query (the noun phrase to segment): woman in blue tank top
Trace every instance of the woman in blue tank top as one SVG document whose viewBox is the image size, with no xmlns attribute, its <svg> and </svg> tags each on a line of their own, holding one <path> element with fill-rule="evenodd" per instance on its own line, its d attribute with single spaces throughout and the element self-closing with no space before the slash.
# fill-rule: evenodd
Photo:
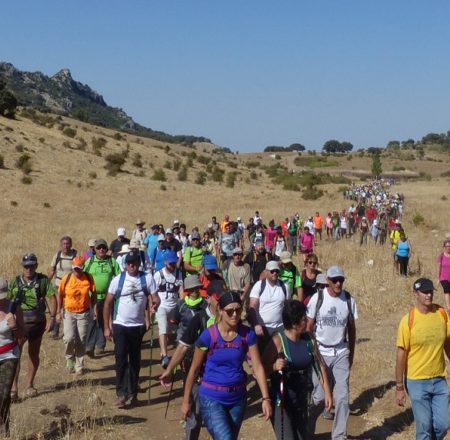
<svg viewBox="0 0 450 440">
<path fill-rule="evenodd" d="M 330 410 L 332 403 L 332 397 L 324 363 L 316 346 L 315 341 L 310 334 L 306 332 L 306 307 L 303 303 L 296 300 L 290 300 L 285 303 L 282 314 L 284 330 L 274 335 L 263 356 L 263 364 L 271 382 L 270 393 L 274 407 L 272 419 L 272 423 L 277 439 L 292 440 L 306 440 L 311 437 L 308 432 L 308 407 L 309 397 L 313 387 L 312 380 L 313 371 L 319 375 L 324 391 L 326 409 Z"/>
<path fill-rule="evenodd" d="M 397 243 L 396 253 L 399 269 L 400 276 L 406 277 L 408 274 L 408 268 L 409 260 L 411 253 L 411 245 L 404 232 L 400 232 L 399 240 Z"/>
</svg>

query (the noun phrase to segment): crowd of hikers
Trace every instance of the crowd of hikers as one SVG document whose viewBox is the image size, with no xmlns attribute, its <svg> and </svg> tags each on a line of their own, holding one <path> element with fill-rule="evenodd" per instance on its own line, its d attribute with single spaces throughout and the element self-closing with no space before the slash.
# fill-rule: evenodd
<svg viewBox="0 0 450 440">
<path fill-rule="evenodd" d="M 90 239 L 85 252 L 76 252 L 69 236 L 63 236 L 46 275 L 38 271 L 38 258 L 31 252 L 22 257 L 22 273 L 8 282 L 0 277 L 0 433 L 8 435 L 10 403 L 19 401 L 18 384 L 21 354 L 27 341 L 29 359 L 24 397 L 33 397 L 39 393 L 34 386 L 43 334 L 49 331 L 56 340 L 63 334 L 67 371 L 79 377 L 85 373 L 84 356 L 102 357 L 108 340 L 114 341 L 117 408 L 130 408 L 137 402 L 143 335 L 150 329 L 152 350 L 154 329 L 157 324 L 162 374 L 159 379 L 162 385 L 171 389 L 175 377 L 181 374 L 184 390 L 181 412 L 185 421 L 184 439 L 197 439 L 203 424 L 215 440 L 237 439 L 247 404 L 247 383 L 254 377 L 262 395 L 262 412 L 266 420 L 270 419 L 277 439 L 312 439 L 318 416 L 333 419 L 332 440 L 346 439 L 349 413 L 349 376 L 354 358 L 358 312 L 355 299 L 344 287 L 346 276 L 343 268 L 335 265 L 320 271 L 315 246 L 321 240 L 340 241 L 357 235 L 359 245 L 366 245 L 369 237 L 377 245 L 390 244 L 395 268 L 400 276 L 408 276 L 408 262 L 412 249 L 402 225 L 404 196 L 391 191 L 391 182 L 375 181 L 362 185 L 353 185 L 343 196 L 350 204 L 347 210 L 330 212 L 323 218 L 319 212 L 302 219 L 298 212 L 278 223 L 272 220 L 265 224 L 258 211 L 245 224 L 239 216 L 234 222 L 227 214 L 220 223 L 215 216 L 203 231 L 194 226 L 188 233 L 186 225 L 175 219 L 170 228 L 158 223 L 146 229 L 143 219 L 136 219 L 136 227 L 128 238 L 124 227 L 117 228 L 117 237 L 108 244 L 104 239 Z M 411 390 L 416 387 L 416 401 L 411 397 L 416 423 L 422 410 L 424 390 L 414 383 L 420 380 L 442 378 L 445 367 L 443 352 L 448 350 L 450 332 L 447 317 L 443 332 L 431 338 L 432 323 L 422 317 L 429 313 L 443 320 L 447 313 L 429 301 L 434 288 L 430 279 L 419 279 L 413 284 L 418 300 L 414 331 L 411 316 L 402 320 L 397 343 L 397 404 L 404 405 L 404 383 Z M 445 240 L 443 253 L 438 257 L 438 277 L 444 291 L 447 312 L 450 306 L 450 240 Z M 446 406 L 438 412 L 436 427 L 430 415 L 426 429 L 421 415 L 421 430 L 435 431 L 435 438 L 442 439 L 448 428 L 448 389 Z M 422 353 L 424 334 L 435 345 Z M 174 354 L 169 357 L 169 345 L 177 339 Z M 299 256 L 304 267 L 294 265 L 294 256 Z M 430 367 L 433 377 L 426 376 Z M 429 408 L 435 405 L 429 397 Z"/>
</svg>

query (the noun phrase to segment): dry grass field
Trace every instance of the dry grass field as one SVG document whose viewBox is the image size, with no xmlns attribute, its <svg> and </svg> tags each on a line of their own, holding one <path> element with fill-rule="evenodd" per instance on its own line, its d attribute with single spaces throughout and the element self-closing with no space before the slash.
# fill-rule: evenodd
<svg viewBox="0 0 450 440">
<path fill-rule="evenodd" d="M 69 234 L 74 238 L 74 247 L 80 251 L 85 249 L 88 239 L 102 237 L 111 242 L 118 226 L 125 226 L 130 233 L 136 218 L 144 218 L 148 225 L 158 222 L 168 225 L 176 218 L 186 223 L 189 229 L 197 224 L 202 229 L 214 214 L 220 219 L 225 214 L 246 219 L 258 209 L 266 221 L 272 218 L 278 221 L 297 211 L 304 215 L 349 207 L 349 202 L 343 199 L 338 185 L 324 185 L 325 195 L 318 200 L 306 201 L 297 192 L 285 191 L 272 183 L 263 171 L 244 165 L 249 161 L 270 165 L 276 162 L 267 154 L 218 155 L 213 153 L 214 145 L 200 145 L 194 150 L 185 146 L 169 145 L 128 135 L 118 141 L 116 132 L 64 118 L 64 122 L 77 131 L 75 138 L 66 137 L 57 127 L 47 128 L 19 116 L 16 121 L 0 118 L 0 143 L 6 169 L 0 169 L 1 202 L 0 209 L 0 229 L 2 233 L 0 252 L 0 274 L 10 279 L 20 271 L 20 257 L 26 252 L 35 252 L 45 273 L 62 235 Z M 405 227 L 415 251 L 411 261 L 411 277 L 403 279 L 394 275 L 390 248 L 370 245 L 360 247 L 356 239 L 318 242 L 317 250 L 321 268 L 339 263 L 347 274 L 346 287 L 355 296 L 359 309 L 357 328 L 358 344 L 351 379 L 352 414 L 348 432 L 357 438 L 374 439 L 414 439 L 414 430 L 409 406 L 403 409 L 394 406 L 394 374 L 396 329 L 400 318 L 413 302 L 411 288 L 413 280 L 420 275 L 436 279 L 436 260 L 444 237 L 450 233 L 450 184 L 440 174 L 449 169 L 449 157 L 434 156 L 443 162 L 411 160 L 405 167 L 418 173 L 423 172 L 432 175 L 431 181 L 412 181 L 399 183 L 393 189 L 406 195 Z M 163 416 L 168 395 L 154 380 L 161 371 L 156 362 L 160 352 L 154 348 L 152 404 L 147 406 L 146 393 L 141 394 L 142 405 L 129 411 L 113 409 L 114 393 L 113 355 L 108 354 L 99 359 L 87 360 L 88 374 L 79 382 L 65 372 L 62 342 L 44 338 L 41 364 L 36 383 L 41 395 L 12 406 L 12 439 L 102 439 L 128 435 L 136 439 L 181 438 L 181 427 L 179 423 L 180 383 L 176 384 L 167 420 Z M 188 181 L 179 183 L 176 170 L 164 168 L 167 161 L 188 161 L 186 154 L 193 152 L 213 159 L 226 172 L 239 172 L 234 188 L 228 188 L 224 182 L 212 182 L 209 177 L 204 185 L 195 184 L 195 178 L 207 168 L 196 159 L 188 170 Z M 241 432 L 241 439 L 273 439 L 270 425 L 258 418 L 259 402 L 252 404 Z M 128 149 L 128 158 L 122 172 L 113 177 L 104 169 L 106 153 L 124 153 Z M 339 157 L 337 169 L 370 170 L 370 159 L 356 156 L 350 161 Z M 17 168 L 16 162 L 24 152 L 31 156 L 31 184 L 21 183 L 25 174 Z M 142 387 L 145 393 L 148 384 L 149 352 L 147 333 L 142 366 Z M 100 157 L 92 151 L 92 140 L 102 136 L 107 142 Z M 151 180 L 155 169 L 163 168 L 168 180 L 164 182 Z M 320 439 L 329 438 L 330 423 L 323 421 L 320 427 Z M 425 220 L 422 225 L 415 227 L 411 219 L 420 212 Z M 385 159 L 383 168 L 390 171 L 398 160 Z M 141 156 L 142 168 L 131 164 L 137 152 Z M 290 167 L 292 155 L 283 154 L 281 161 Z M 435 301 L 443 304 L 442 291 L 437 291 Z"/>
</svg>

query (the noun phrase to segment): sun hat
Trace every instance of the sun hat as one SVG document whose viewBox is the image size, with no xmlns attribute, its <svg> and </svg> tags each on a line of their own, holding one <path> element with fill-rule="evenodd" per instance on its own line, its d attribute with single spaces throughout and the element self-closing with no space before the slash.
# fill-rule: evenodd
<svg viewBox="0 0 450 440">
<path fill-rule="evenodd" d="M 117 230 L 117 236 L 124 236 L 126 235 L 126 231 L 125 228 L 121 227 L 120 226 Z"/>
<path fill-rule="evenodd" d="M 77 268 L 82 270 L 85 261 L 83 257 L 81 256 L 76 256 L 72 261 L 72 269 L 76 269 Z"/>
<path fill-rule="evenodd" d="M 176 263 L 178 260 L 177 253 L 173 251 L 169 251 L 164 254 L 164 262 L 167 263 Z"/>
<path fill-rule="evenodd" d="M 145 221 L 141 220 L 142 219 L 137 219 L 136 221 L 136 225 L 145 225 Z"/>
<path fill-rule="evenodd" d="M 95 247 L 96 243 L 96 239 L 90 239 L 88 242 L 88 247 Z"/>
<path fill-rule="evenodd" d="M 201 283 L 198 275 L 188 275 L 185 279 L 184 284 L 184 288 L 185 290 L 194 289 L 200 287 L 202 287 L 202 283 Z"/>
<path fill-rule="evenodd" d="M 121 251 L 120 249 L 119 254 L 125 254 L 129 252 L 130 250 L 130 246 L 128 244 L 124 244 L 123 246 L 122 244 Z"/>
<path fill-rule="evenodd" d="M 136 239 L 131 239 L 129 244 L 129 248 L 132 249 L 139 249 L 141 244 L 140 240 Z"/>
<path fill-rule="evenodd" d="M 37 258 L 35 254 L 31 253 L 27 254 L 25 254 L 22 259 L 22 266 L 25 267 L 32 266 L 37 264 Z"/>
<path fill-rule="evenodd" d="M 285 264 L 292 262 L 292 260 L 290 252 L 286 251 L 284 251 L 280 253 L 280 261 Z"/>
<path fill-rule="evenodd" d="M 276 261 L 268 261 L 265 268 L 267 271 L 278 270 L 278 271 L 280 270 L 279 263 Z"/>
<path fill-rule="evenodd" d="M 341 277 L 345 278 L 345 276 L 344 272 L 342 268 L 338 266 L 332 266 L 328 269 L 327 274 L 327 278 L 332 278 Z"/>
<path fill-rule="evenodd" d="M 317 275 L 316 280 L 316 285 L 319 284 L 324 285 L 328 285 L 328 283 L 326 275 L 323 273 L 321 273 Z"/>
<path fill-rule="evenodd" d="M 165 233 L 166 234 L 172 234 L 173 233 L 172 228 L 166 228 Z"/>
<path fill-rule="evenodd" d="M 6 299 L 8 291 L 8 285 L 7 281 L 3 278 L 0 277 L 0 300 L 2 299 Z"/>
<path fill-rule="evenodd" d="M 203 256 L 203 267 L 207 270 L 209 271 L 218 269 L 217 261 L 214 255 L 208 254 Z"/>
<path fill-rule="evenodd" d="M 436 290 L 431 280 L 426 278 L 418 278 L 414 283 L 414 289 L 423 293 L 435 291 Z"/>
</svg>

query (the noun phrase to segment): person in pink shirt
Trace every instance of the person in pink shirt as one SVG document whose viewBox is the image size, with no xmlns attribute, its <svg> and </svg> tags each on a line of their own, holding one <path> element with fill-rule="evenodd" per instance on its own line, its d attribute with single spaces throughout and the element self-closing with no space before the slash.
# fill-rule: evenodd
<svg viewBox="0 0 450 440">
<path fill-rule="evenodd" d="M 444 249 L 442 254 L 438 258 L 438 275 L 439 281 L 443 289 L 445 302 L 447 310 L 447 312 L 450 312 L 450 238 L 444 241 L 443 246 Z"/>
<path fill-rule="evenodd" d="M 300 251 L 303 257 L 304 262 L 305 261 L 308 255 L 312 253 L 313 253 L 314 247 L 314 236 L 310 231 L 308 226 L 305 226 L 302 233 L 301 233 L 299 237 L 300 247 Z"/>
<path fill-rule="evenodd" d="M 265 232 L 265 247 L 267 252 L 272 253 L 272 250 L 274 246 L 274 242 L 277 236 L 277 231 L 275 228 L 275 223 L 273 219 L 269 222 L 269 224 L 267 229 Z"/>
</svg>

